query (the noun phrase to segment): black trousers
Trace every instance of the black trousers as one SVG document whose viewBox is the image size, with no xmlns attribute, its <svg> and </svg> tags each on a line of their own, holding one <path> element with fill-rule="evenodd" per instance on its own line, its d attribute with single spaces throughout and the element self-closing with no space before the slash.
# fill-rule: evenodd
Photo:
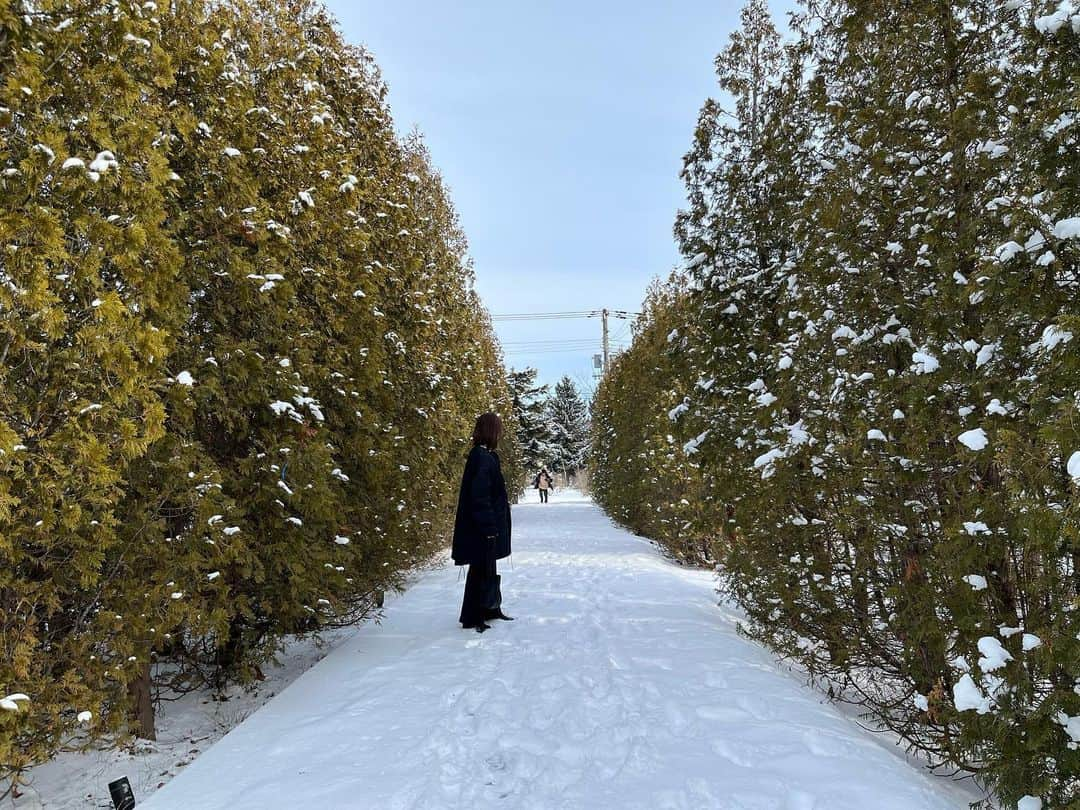
<svg viewBox="0 0 1080 810">
<path fill-rule="evenodd" d="M 474 625 L 492 617 L 492 612 L 485 603 L 485 599 L 490 590 L 492 580 L 497 574 L 496 561 L 492 559 L 486 562 L 469 564 L 466 578 L 463 601 L 459 621 L 465 625 Z"/>
<path fill-rule="evenodd" d="M 542 503 L 548 503 L 548 489 L 540 489 L 540 499 Z"/>
</svg>

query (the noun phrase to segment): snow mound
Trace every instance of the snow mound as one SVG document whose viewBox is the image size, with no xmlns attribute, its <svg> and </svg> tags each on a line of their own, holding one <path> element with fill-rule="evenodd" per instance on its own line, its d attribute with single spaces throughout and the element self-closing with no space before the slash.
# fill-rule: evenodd
<svg viewBox="0 0 1080 810">
<path fill-rule="evenodd" d="M 1007 651 L 998 639 L 991 636 L 987 636 L 979 639 L 977 646 L 982 656 L 979 660 L 979 667 L 984 672 L 990 672 L 1002 668 L 1008 662 L 1014 660 L 1012 655 Z"/>
<path fill-rule="evenodd" d="M 979 688 L 969 674 L 964 674 L 953 687 L 954 703 L 958 711 L 966 711 L 973 710 L 980 714 L 989 712 L 991 704 L 990 700 Z"/>
<path fill-rule="evenodd" d="M 982 428 L 978 428 L 962 433 L 957 437 L 958 441 L 969 449 L 975 451 L 979 451 L 985 449 L 988 444 L 988 438 L 985 432 Z"/>
</svg>

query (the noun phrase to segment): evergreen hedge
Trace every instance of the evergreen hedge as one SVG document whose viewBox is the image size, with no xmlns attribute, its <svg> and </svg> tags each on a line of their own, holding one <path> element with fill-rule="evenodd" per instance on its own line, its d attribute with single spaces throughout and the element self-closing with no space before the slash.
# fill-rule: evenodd
<svg viewBox="0 0 1080 810">
<path fill-rule="evenodd" d="M 346 44 L 319 3 L 266 0 L 70 3 L 0 0 L 0 645 L 0 778 L 16 785 L 22 771 L 68 745 L 86 745 L 126 730 L 153 737 L 153 696 L 162 688 L 182 689 L 256 678 L 284 636 L 363 619 L 378 610 L 382 595 L 446 543 L 473 418 L 489 408 L 510 417 L 510 395 L 494 333 L 475 293 L 464 239 L 445 189 L 418 137 L 396 137 L 379 73 L 368 53 Z M 522 477 L 510 418 L 506 477 Z"/>
<path fill-rule="evenodd" d="M 609 372 L 594 400 L 594 485 L 597 497 L 618 518 L 683 554 L 687 537 L 702 538 L 722 564 L 722 586 L 747 612 L 746 629 L 934 760 L 970 771 L 1009 806 L 1073 807 L 1080 799 L 1080 372 L 1074 336 L 1080 332 L 1080 11 L 1071 3 L 808 0 L 793 21 L 794 40 L 782 45 L 762 0 L 751 0 L 741 29 L 716 61 L 721 87 L 736 101 L 732 110 L 707 101 L 684 169 L 689 203 L 675 224 L 689 270 L 655 298 L 631 348 Z"/>
</svg>

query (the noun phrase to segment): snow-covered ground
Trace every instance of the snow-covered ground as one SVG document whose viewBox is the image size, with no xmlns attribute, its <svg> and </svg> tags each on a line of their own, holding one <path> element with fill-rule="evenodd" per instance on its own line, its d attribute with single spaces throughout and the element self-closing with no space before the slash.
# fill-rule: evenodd
<svg viewBox="0 0 1080 810">
<path fill-rule="evenodd" d="M 23 788 L 24 794 L 10 805 L 0 802 L 0 808 L 19 810 L 81 810 L 85 808 L 113 808 L 107 786 L 111 780 L 127 775 L 138 800 L 144 799 L 179 772 L 210 746 L 283 689 L 345 639 L 356 633 L 355 629 L 330 631 L 320 642 L 312 637 L 290 641 L 278 656 L 278 664 L 264 667 L 266 678 L 249 689 L 230 688 L 224 701 L 214 700 L 208 690 L 194 692 L 159 705 L 156 722 L 158 739 L 154 742 L 136 740 L 130 745 L 117 749 L 62 753 L 51 761 L 30 770 L 30 786 Z"/>
<path fill-rule="evenodd" d="M 736 634 L 737 613 L 717 606 L 712 575 L 671 564 L 648 544 L 615 527 L 592 503 L 573 492 L 558 493 L 547 506 L 528 502 L 515 508 L 514 565 L 502 565 L 505 608 L 518 621 L 498 624 L 482 635 L 460 629 L 456 621 L 462 585 L 451 563 L 424 576 L 402 596 L 392 601 L 382 624 L 366 626 L 198 758 L 142 806 L 148 810 L 272 810 L 298 807 L 406 810 L 491 807 L 674 810 L 856 810 L 962 810 L 972 797 L 954 784 L 927 774 L 776 665 L 766 651 Z"/>
</svg>

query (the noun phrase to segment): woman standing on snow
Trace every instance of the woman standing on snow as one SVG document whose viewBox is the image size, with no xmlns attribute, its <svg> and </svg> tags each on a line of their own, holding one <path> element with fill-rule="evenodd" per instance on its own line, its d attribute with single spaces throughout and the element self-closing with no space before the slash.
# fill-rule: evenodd
<svg viewBox="0 0 1080 810">
<path fill-rule="evenodd" d="M 502 434 L 501 420 L 495 413 L 486 413 L 477 418 L 473 433 L 473 447 L 466 462 L 460 490 L 453 539 L 452 556 L 456 565 L 469 565 L 459 621 L 465 628 L 483 632 L 489 628 L 488 619 L 513 620 L 502 612 L 500 581 L 496 568 L 496 560 L 510 556 L 511 512 L 505 483 L 496 451 Z"/>
</svg>

